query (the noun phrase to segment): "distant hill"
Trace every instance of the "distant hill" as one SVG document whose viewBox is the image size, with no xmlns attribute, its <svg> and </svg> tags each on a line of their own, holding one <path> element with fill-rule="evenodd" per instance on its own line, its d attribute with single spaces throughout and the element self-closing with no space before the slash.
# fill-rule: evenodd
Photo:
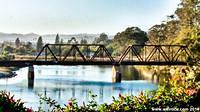
<svg viewBox="0 0 200 112">
<path fill-rule="evenodd" d="M 39 36 L 40 36 L 39 34 L 31 33 L 25 34 L 9 33 L 1 33 L 0 31 L 0 43 L 2 43 L 4 41 L 13 42 L 15 41 L 17 37 L 22 41 L 26 42 L 30 41 L 31 42 L 36 43 Z M 95 38 L 99 37 L 99 34 L 89 34 L 83 33 L 85 34 L 69 34 L 71 35 L 63 34 L 59 34 L 60 38 L 62 38 L 64 42 L 66 42 L 70 39 L 72 38 L 70 37 L 75 37 L 79 42 L 82 39 L 86 39 L 87 41 L 91 43 Z M 43 39 L 44 42 L 47 43 L 54 43 L 56 35 L 57 34 L 44 34 L 46 35 L 41 35 Z M 110 38 L 113 38 L 113 36 L 110 36 Z"/>
</svg>

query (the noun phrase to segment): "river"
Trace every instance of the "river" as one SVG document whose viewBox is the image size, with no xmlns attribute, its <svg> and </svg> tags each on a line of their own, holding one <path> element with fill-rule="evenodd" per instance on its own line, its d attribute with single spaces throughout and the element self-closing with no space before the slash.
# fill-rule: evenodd
<svg viewBox="0 0 200 112">
<path fill-rule="evenodd" d="M 147 90 L 153 90 L 157 88 L 157 85 L 145 80 L 140 79 L 140 74 L 124 69 L 122 72 L 122 82 L 113 84 L 112 81 L 112 66 L 34 66 L 35 76 L 34 85 L 34 89 L 28 89 L 28 83 L 27 79 L 28 69 L 27 67 L 19 69 L 20 70 L 15 71 L 18 75 L 12 78 L 6 79 L 0 79 L 0 90 L 5 90 L 10 92 L 16 99 L 20 98 L 24 102 L 26 107 L 31 107 L 36 110 L 39 105 L 39 98 L 38 94 L 43 94 L 41 95 L 50 97 L 55 100 L 59 103 L 63 105 L 67 103 L 70 98 L 76 98 L 79 104 L 80 104 L 84 101 L 88 102 L 89 98 L 89 92 L 91 91 L 92 93 L 97 95 L 96 101 L 99 103 L 105 102 L 110 103 L 112 100 L 112 96 L 117 97 L 119 93 L 129 95 L 138 95 L 140 91 Z M 125 68 L 127 67 L 122 67 Z"/>
</svg>

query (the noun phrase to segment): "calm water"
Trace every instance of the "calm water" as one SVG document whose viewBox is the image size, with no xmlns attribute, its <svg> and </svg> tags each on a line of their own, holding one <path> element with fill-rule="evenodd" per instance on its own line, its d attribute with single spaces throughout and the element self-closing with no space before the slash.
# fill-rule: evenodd
<svg viewBox="0 0 200 112">
<path fill-rule="evenodd" d="M 122 82 L 114 84 L 112 82 L 112 67 L 110 66 L 103 67 L 95 66 L 34 66 L 35 74 L 35 80 L 33 89 L 28 89 L 28 83 L 27 78 L 28 68 L 23 68 L 15 72 L 19 75 L 15 77 L 8 79 L 0 79 L 0 89 L 9 91 L 16 96 L 14 98 L 21 98 L 25 102 L 25 106 L 30 107 L 36 109 L 39 104 L 38 94 L 42 94 L 52 98 L 59 102 L 61 104 L 66 104 L 69 99 L 73 97 L 77 99 L 80 105 L 84 101 L 89 101 L 89 96 L 88 94 L 91 90 L 94 94 L 98 95 L 96 99 L 99 103 L 107 102 L 108 103 L 112 101 L 112 95 L 117 97 L 119 93 L 123 94 L 132 95 L 137 95 L 140 91 L 145 90 L 152 90 L 157 88 L 156 85 L 144 80 L 133 80 L 136 74 L 132 73 L 127 74 L 127 71 L 124 73 Z"/>
</svg>

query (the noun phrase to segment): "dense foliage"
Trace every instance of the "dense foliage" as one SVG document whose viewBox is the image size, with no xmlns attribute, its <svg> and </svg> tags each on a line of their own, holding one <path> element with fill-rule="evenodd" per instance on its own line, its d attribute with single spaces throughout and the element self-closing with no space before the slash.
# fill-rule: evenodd
<svg viewBox="0 0 200 112">
<path fill-rule="evenodd" d="M 137 44 L 141 45 L 145 44 L 148 40 L 146 32 L 142 31 L 140 28 L 136 27 L 129 27 L 124 31 L 120 32 L 115 35 L 113 40 L 112 41 L 107 47 L 112 54 L 113 55 L 120 55 L 124 50 L 124 49 L 130 45 Z"/>
<path fill-rule="evenodd" d="M 7 52 L 7 53 L 11 54 L 15 55 L 13 54 L 21 55 L 25 55 L 30 54 L 28 55 L 33 55 L 36 51 L 33 47 L 31 42 L 26 42 L 28 43 L 21 43 L 17 46 L 19 47 L 17 47 L 10 45 L 6 44 L 8 45 L 3 45 L 2 52 Z M 3 53 L 2 54 L 3 57 Z"/>
<path fill-rule="evenodd" d="M 162 23 L 157 25 L 155 25 L 149 29 L 148 35 L 149 39 L 149 43 L 150 43 L 173 44 L 177 43 L 182 44 L 186 44 L 192 47 L 194 43 L 198 44 L 200 36 L 200 12 L 200 1 L 198 0 L 181 0 L 181 2 L 173 15 L 168 16 L 168 19 Z"/>
<path fill-rule="evenodd" d="M 14 59 L 14 56 L 12 55 L 8 55 L 10 54 L 6 51 L 5 51 L 1 53 L 0 56 L 0 60 L 9 60 Z"/>
<path fill-rule="evenodd" d="M 24 104 L 19 98 L 19 100 L 15 100 L 13 95 L 12 97 L 10 94 L 11 93 L 9 93 L 2 91 L 0 93 L 0 112 L 31 112 L 34 110 L 24 107 L 23 103 Z"/>
<path fill-rule="evenodd" d="M 106 45 L 110 43 L 110 40 L 108 39 L 108 35 L 104 33 L 101 33 L 99 37 L 97 39 L 96 37 L 93 43 L 96 44 L 105 44 Z"/>
</svg>

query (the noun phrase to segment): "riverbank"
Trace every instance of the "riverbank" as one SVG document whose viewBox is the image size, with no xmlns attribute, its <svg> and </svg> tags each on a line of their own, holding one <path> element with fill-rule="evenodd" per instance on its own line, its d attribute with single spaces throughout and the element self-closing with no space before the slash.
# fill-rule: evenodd
<svg viewBox="0 0 200 112">
<path fill-rule="evenodd" d="M 120 72 L 121 72 L 123 76 L 123 80 L 145 80 L 155 83 L 157 83 L 157 75 L 155 75 L 155 69 L 149 66 L 150 67 L 144 66 L 120 66 Z"/>
<path fill-rule="evenodd" d="M 134 68 L 137 69 L 141 75 L 142 78 L 146 80 L 151 81 L 154 83 L 157 83 L 158 82 L 158 78 L 155 74 L 155 71 L 151 68 L 149 68 L 145 66 L 138 66 Z"/>
<path fill-rule="evenodd" d="M 150 81 L 154 83 L 159 83 L 161 82 L 160 78 L 169 78 L 166 70 L 166 67 L 162 66 L 160 67 L 156 66 L 158 67 L 144 66 L 138 66 L 134 68 L 137 69 L 140 74 L 141 74 L 142 79 Z M 163 75 L 164 73 L 164 77 Z"/>
<path fill-rule="evenodd" d="M 187 66 L 175 66 L 171 67 L 167 66 L 153 66 L 155 67 L 151 66 L 138 66 L 134 68 L 137 69 L 140 73 L 143 79 L 146 80 L 150 81 L 154 83 L 158 83 L 161 84 L 166 81 L 172 78 L 172 75 L 170 74 L 174 74 L 175 69 L 179 68 L 179 69 L 183 70 L 181 69 L 186 69 L 185 67 Z"/>
<path fill-rule="evenodd" d="M 13 77 L 17 75 L 15 72 L 12 72 L 18 69 L 17 67 L 0 67 L 0 78 L 8 78 Z"/>
</svg>

